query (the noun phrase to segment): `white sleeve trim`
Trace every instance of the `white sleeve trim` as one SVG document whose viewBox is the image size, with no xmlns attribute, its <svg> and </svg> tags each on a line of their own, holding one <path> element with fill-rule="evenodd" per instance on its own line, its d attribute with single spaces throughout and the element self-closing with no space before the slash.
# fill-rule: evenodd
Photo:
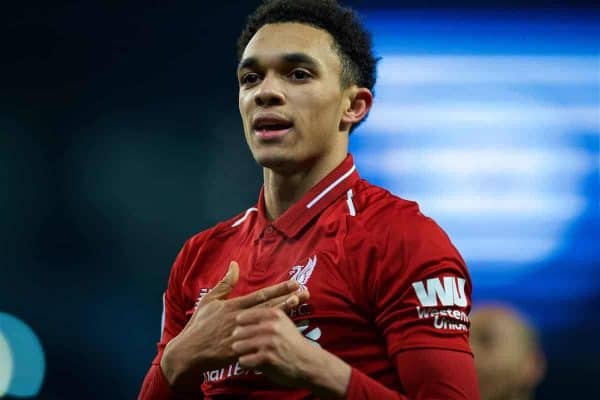
<svg viewBox="0 0 600 400">
<path fill-rule="evenodd" d="M 236 227 L 243 223 L 248 217 L 250 213 L 254 211 L 258 211 L 258 209 L 253 207 L 248 209 L 247 209 L 243 217 L 239 219 L 232 224 L 232 227 Z"/>
<path fill-rule="evenodd" d="M 350 176 L 354 171 L 357 168 L 354 164 L 350 169 L 349 171 L 348 171 L 335 181 L 326 188 L 320 193 L 311 201 L 307 204 L 306 208 L 310 209 L 311 208 L 328 193 L 332 190 L 344 180 Z"/>
</svg>

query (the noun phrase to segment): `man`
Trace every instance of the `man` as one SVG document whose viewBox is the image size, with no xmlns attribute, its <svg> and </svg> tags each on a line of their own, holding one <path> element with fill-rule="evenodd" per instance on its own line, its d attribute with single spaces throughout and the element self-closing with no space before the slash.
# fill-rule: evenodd
<svg viewBox="0 0 600 400">
<path fill-rule="evenodd" d="M 535 388 L 542 381 L 546 368 L 546 362 L 538 341 L 536 332 L 531 325 L 512 308 L 501 305 L 487 305 L 477 309 L 472 315 L 471 339 L 482 399 L 487 400 L 524 400 L 533 399 Z"/>
<path fill-rule="evenodd" d="M 143 385 L 140 399 L 188 398 L 235 398 L 296 399 L 305 398 L 394 399 L 478 399 L 475 370 L 468 337 L 471 284 L 464 262 L 443 231 L 431 220 L 420 213 L 416 203 L 403 200 L 361 179 L 348 152 L 349 132 L 367 116 L 372 104 L 376 61 L 372 54 L 370 38 L 353 12 L 330 0 L 277 0 L 265 2 L 250 18 L 239 42 L 239 104 L 246 140 L 256 161 L 263 167 L 264 183 L 257 204 L 239 215 L 191 238 L 181 250 L 172 268 L 165 296 L 164 328 L 157 355 Z"/>
</svg>

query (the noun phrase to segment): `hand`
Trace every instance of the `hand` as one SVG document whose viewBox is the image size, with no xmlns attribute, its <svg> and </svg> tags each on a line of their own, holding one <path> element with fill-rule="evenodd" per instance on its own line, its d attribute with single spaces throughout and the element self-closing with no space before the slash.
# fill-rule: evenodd
<svg viewBox="0 0 600 400">
<path fill-rule="evenodd" d="M 299 287 L 298 283 L 294 281 L 287 281 L 262 289 L 241 297 L 225 300 L 237 283 L 239 275 L 239 265 L 233 260 L 224 278 L 209 292 L 201 299 L 194 313 L 181 332 L 168 343 L 163 354 L 160 366 L 167 380 L 173 389 L 184 391 L 191 387 L 197 389 L 197 385 L 204 371 L 220 368 L 236 361 L 236 356 L 231 347 L 231 334 L 236 325 L 235 319 L 240 312 L 254 307 L 275 308 L 286 311 L 296 306 L 308 298 L 302 291 L 298 291 Z"/>
<path fill-rule="evenodd" d="M 247 369 L 258 369 L 274 382 L 285 386 L 297 388 L 307 388 L 321 398 L 341 398 L 345 396 L 351 373 L 351 367 L 336 356 L 319 347 L 312 344 L 300 333 L 295 325 L 281 309 L 256 308 L 244 311 L 238 314 L 236 318 L 237 325 L 232 334 L 232 348 L 239 357 L 238 360 L 241 366 Z"/>
</svg>

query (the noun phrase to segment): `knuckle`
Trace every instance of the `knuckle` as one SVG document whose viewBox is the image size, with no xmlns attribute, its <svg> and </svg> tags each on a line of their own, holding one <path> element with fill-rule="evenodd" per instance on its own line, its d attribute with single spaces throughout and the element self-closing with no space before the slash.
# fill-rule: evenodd
<svg viewBox="0 0 600 400">
<path fill-rule="evenodd" d="M 274 336 L 280 335 L 281 333 L 281 328 L 280 324 L 276 321 L 270 321 L 266 323 L 266 331 L 269 335 Z"/>
<path fill-rule="evenodd" d="M 270 354 L 275 351 L 276 351 L 278 343 L 277 339 L 274 337 L 272 337 L 265 345 L 265 347 L 266 353 Z"/>
<path fill-rule="evenodd" d="M 268 351 L 264 353 L 262 357 L 262 363 L 267 363 L 271 364 L 275 362 L 276 360 L 275 354 L 269 351 Z"/>
<path fill-rule="evenodd" d="M 266 301 L 267 299 L 267 295 L 264 290 L 261 290 L 257 292 L 256 297 L 257 295 L 257 300 L 262 303 Z"/>
<path fill-rule="evenodd" d="M 251 368 L 252 366 L 248 361 L 247 359 L 240 358 L 238 361 L 241 367 L 244 368 Z"/>
<path fill-rule="evenodd" d="M 269 334 L 273 334 L 277 333 L 277 329 L 276 324 L 273 324 L 275 323 L 268 321 L 270 322 L 265 322 L 262 327 L 262 331 L 265 333 Z"/>
</svg>

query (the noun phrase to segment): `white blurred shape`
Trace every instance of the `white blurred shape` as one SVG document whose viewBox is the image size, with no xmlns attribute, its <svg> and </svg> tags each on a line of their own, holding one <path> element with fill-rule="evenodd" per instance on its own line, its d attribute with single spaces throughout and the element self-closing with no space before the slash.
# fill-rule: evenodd
<svg viewBox="0 0 600 400">
<path fill-rule="evenodd" d="M 459 236 L 453 238 L 453 241 L 467 262 L 502 262 L 501 266 L 505 269 L 517 268 L 521 268 L 522 264 L 534 262 L 542 258 L 555 249 L 556 241 L 554 238 L 547 238 L 541 237 L 533 238 L 494 236 L 482 237 L 478 238 L 472 237 L 463 237 Z"/>
<path fill-rule="evenodd" d="M 14 365 L 12 353 L 8 342 L 0 330 L 0 397 L 3 397 L 7 392 L 9 388 L 13 375 L 13 365 Z"/>
<path fill-rule="evenodd" d="M 473 149 L 465 148 L 442 148 L 426 147 L 421 149 L 411 150 L 399 148 L 388 149 L 374 154 L 363 153 L 365 168 L 377 169 L 380 173 L 420 173 L 425 174 L 438 172 L 450 175 L 462 174 L 477 175 L 492 173 L 503 173 L 532 175 L 537 176 L 544 174 L 569 171 L 574 174 L 580 174 L 584 173 L 594 166 L 595 158 L 586 151 L 566 148 L 562 149 L 524 148 L 486 148 L 482 147 Z"/>
<path fill-rule="evenodd" d="M 567 134 L 574 129 L 591 129 L 598 130 L 600 126 L 600 112 L 598 107 L 594 105 L 560 106 L 553 106 L 541 104 L 514 103 L 473 103 L 462 101 L 442 104 L 435 102 L 425 104 L 390 102 L 378 104 L 371 113 L 369 119 L 368 129 L 375 132 L 383 130 L 388 133 L 402 135 L 413 129 L 425 129 L 438 128 L 442 126 L 446 129 L 461 129 L 467 126 L 479 126 L 481 135 L 487 134 L 486 129 L 502 127 L 508 135 L 512 129 L 530 129 L 534 130 L 533 134 L 548 134 L 556 131 L 546 131 L 545 128 L 569 128 L 568 132 L 564 130 L 560 134 Z"/>
<path fill-rule="evenodd" d="M 585 208 L 587 204 L 585 197 L 574 194 L 554 194 L 550 196 L 546 196 L 535 193 L 509 193 L 495 194 L 478 192 L 474 193 L 463 192 L 456 194 L 444 193 L 436 196 L 430 195 L 409 194 L 405 197 L 410 199 L 417 198 L 424 213 L 429 215 L 460 216 L 467 218 L 485 218 L 502 216 L 514 219 L 529 217 L 543 217 L 558 220 L 567 221 L 579 215 Z"/>
<path fill-rule="evenodd" d="M 533 83 L 558 84 L 566 83 L 577 84 L 597 83 L 600 79 L 600 68 L 599 56 L 531 56 L 509 55 L 475 56 L 444 56 L 384 55 L 378 69 L 378 81 L 380 85 L 416 85 L 426 83 L 476 84 L 481 83 L 518 83 L 529 84 Z"/>
</svg>

